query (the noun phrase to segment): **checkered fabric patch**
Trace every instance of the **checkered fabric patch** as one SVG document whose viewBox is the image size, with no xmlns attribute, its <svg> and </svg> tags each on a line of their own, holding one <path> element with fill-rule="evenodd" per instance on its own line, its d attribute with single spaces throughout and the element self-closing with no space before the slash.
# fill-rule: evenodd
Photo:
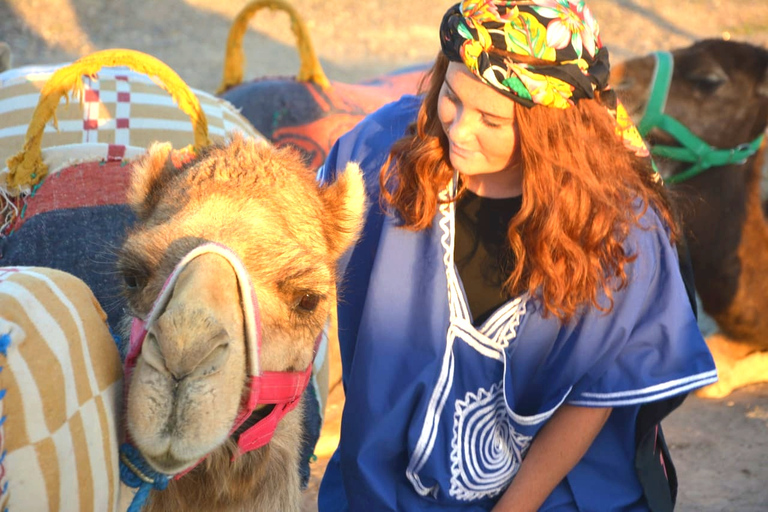
<svg viewBox="0 0 768 512">
<path fill-rule="evenodd" d="M 57 111 L 58 132 L 51 121 L 46 127 L 42 143 L 44 149 L 56 146 L 99 143 L 110 145 L 109 159 L 122 159 L 125 146 L 145 148 L 155 141 L 169 142 L 177 149 L 193 143 L 193 129 L 188 116 L 177 107 L 169 94 L 147 76 L 124 68 L 104 68 L 93 78 L 84 77 L 84 92 L 82 105 L 76 98 L 67 103 L 63 98 Z M 58 66 L 24 67 L 10 70 L 0 74 L 0 168 L 4 167 L 6 160 L 20 151 L 23 147 L 26 131 L 39 98 L 39 92 Z M 237 131 L 249 137 L 264 139 L 240 113 L 229 103 L 208 93 L 193 89 L 208 120 L 210 138 L 215 141 L 222 141 L 230 132 Z"/>
</svg>

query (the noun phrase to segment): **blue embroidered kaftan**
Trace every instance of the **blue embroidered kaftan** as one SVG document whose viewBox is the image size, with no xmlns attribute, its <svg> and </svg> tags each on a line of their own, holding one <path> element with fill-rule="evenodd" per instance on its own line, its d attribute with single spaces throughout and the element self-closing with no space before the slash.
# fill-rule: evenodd
<svg viewBox="0 0 768 512">
<path fill-rule="evenodd" d="M 317 179 L 331 183 L 350 161 L 358 162 L 365 173 L 370 204 L 362 239 L 348 257 L 339 298 L 339 332 L 346 399 L 339 447 L 327 469 L 320 491 L 319 511 L 490 510 L 514 476 L 536 433 L 562 404 L 616 408 L 587 453 L 548 498 L 541 510 L 648 510 L 633 464 L 635 452 L 635 422 L 640 404 L 683 393 L 717 380 L 713 362 L 700 334 L 679 273 L 677 256 L 658 217 L 650 209 L 641 221 L 645 229 L 634 229 L 626 242 L 638 259 L 627 266 L 629 285 L 617 294 L 611 315 L 591 309 L 564 325 L 551 316 L 544 318 L 539 303 L 528 295 L 513 298 L 495 312 L 476 329 L 453 261 L 454 204 L 442 205 L 430 229 L 414 232 L 397 227 L 393 218 L 382 213 L 378 203 L 378 174 L 392 144 L 404 135 L 407 125 L 415 119 L 421 99 L 411 95 L 372 114 L 334 146 Z"/>
</svg>

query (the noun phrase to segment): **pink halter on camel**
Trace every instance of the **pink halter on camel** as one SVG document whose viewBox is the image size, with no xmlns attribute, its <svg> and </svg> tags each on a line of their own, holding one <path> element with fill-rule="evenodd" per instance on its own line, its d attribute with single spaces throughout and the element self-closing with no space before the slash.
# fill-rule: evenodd
<svg viewBox="0 0 768 512">
<path fill-rule="evenodd" d="M 279 422 L 285 415 L 296 407 L 311 378 L 312 362 L 305 370 L 297 372 L 275 372 L 261 371 L 260 364 L 261 338 L 261 323 L 258 301 L 245 268 L 237 255 L 227 247 L 213 243 L 206 243 L 190 251 L 177 265 L 166 281 L 146 320 L 134 318 L 132 323 L 128 353 L 124 364 L 126 396 L 130 385 L 130 378 L 149 330 L 162 314 L 171 298 L 174 287 L 182 270 L 195 258 L 204 254 L 216 254 L 226 259 L 235 271 L 239 285 L 244 317 L 247 360 L 248 390 L 241 402 L 240 410 L 230 431 L 230 435 L 235 434 L 259 405 L 275 405 L 270 412 L 237 435 L 238 452 L 233 458 L 266 445 L 271 439 Z M 138 453 L 130 444 L 121 448 L 121 461 L 141 481 L 157 488 L 164 488 L 169 478 L 178 479 L 198 465 L 202 460 L 178 475 L 162 475 L 153 471 L 143 461 L 135 460 Z M 315 354 L 318 349 L 322 335 L 315 340 Z"/>
</svg>

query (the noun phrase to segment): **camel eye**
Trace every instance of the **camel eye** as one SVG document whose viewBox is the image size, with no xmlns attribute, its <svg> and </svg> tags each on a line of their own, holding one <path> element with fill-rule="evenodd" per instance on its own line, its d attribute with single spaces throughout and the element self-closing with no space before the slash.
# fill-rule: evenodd
<svg viewBox="0 0 768 512">
<path fill-rule="evenodd" d="M 151 270 L 145 260 L 136 256 L 132 251 L 124 251 L 117 260 L 117 269 L 123 280 L 124 291 L 131 293 L 139 291 L 144 288 L 147 284 L 151 275 Z"/>
<path fill-rule="evenodd" d="M 146 284 L 146 280 L 138 275 L 133 273 L 124 273 L 123 275 L 124 283 L 127 289 L 131 291 L 137 290 L 141 288 Z"/>
<path fill-rule="evenodd" d="M 124 277 L 124 281 L 127 288 L 133 290 L 138 288 L 138 280 L 136 276 L 132 275 L 125 275 Z"/>
<path fill-rule="evenodd" d="M 296 306 L 301 311 L 309 313 L 314 311 L 317 307 L 319 303 L 321 297 L 317 294 L 311 293 L 305 293 L 299 300 Z"/>
<path fill-rule="evenodd" d="M 692 73 L 688 78 L 695 88 L 701 92 L 708 95 L 713 93 L 723 85 L 728 79 L 727 75 L 723 71 L 717 70 L 712 71 Z"/>
<path fill-rule="evenodd" d="M 696 82 L 696 87 L 703 92 L 707 94 L 711 94 L 715 92 L 725 82 L 717 77 L 706 77 Z"/>
</svg>

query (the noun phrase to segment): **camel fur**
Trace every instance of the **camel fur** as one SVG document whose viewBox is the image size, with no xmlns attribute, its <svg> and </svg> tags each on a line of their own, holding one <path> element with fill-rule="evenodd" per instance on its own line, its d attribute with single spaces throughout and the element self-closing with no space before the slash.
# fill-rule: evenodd
<svg viewBox="0 0 768 512">
<path fill-rule="evenodd" d="M 176 166 L 169 145 L 155 144 L 135 167 L 128 198 L 139 219 L 120 251 L 118 266 L 125 279 L 127 299 L 132 316 L 145 317 L 175 265 L 190 250 L 209 241 L 229 247 L 242 260 L 258 298 L 262 324 L 262 343 L 259 363 L 263 371 L 300 371 L 313 359 L 314 342 L 335 306 L 336 261 L 356 241 L 366 205 L 362 175 L 354 163 L 332 185 L 320 186 L 294 150 L 273 148 L 259 142 L 236 138 L 228 144 L 208 149 L 193 161 Z M 130 381 L 126 417 L 127 429 L 138 448 L 155 469 L 169 474 L 187 470 L 205 456 L 204 461 L 163 491 L 153 491 L 145 511 L 206 510 L 229 511 L 262 510 L 299 511 L 299 450 L 302 433 L 302 405 L 283 418 L 268 445 L 231 460 L 237 449 L 230 433 L 245 390 L 247 361 L 241 301 L 235 273 L 228 261 L 215 253 L 196 257 L 180 274 L 168 305 L 150 329 Z"/>
</svg>

